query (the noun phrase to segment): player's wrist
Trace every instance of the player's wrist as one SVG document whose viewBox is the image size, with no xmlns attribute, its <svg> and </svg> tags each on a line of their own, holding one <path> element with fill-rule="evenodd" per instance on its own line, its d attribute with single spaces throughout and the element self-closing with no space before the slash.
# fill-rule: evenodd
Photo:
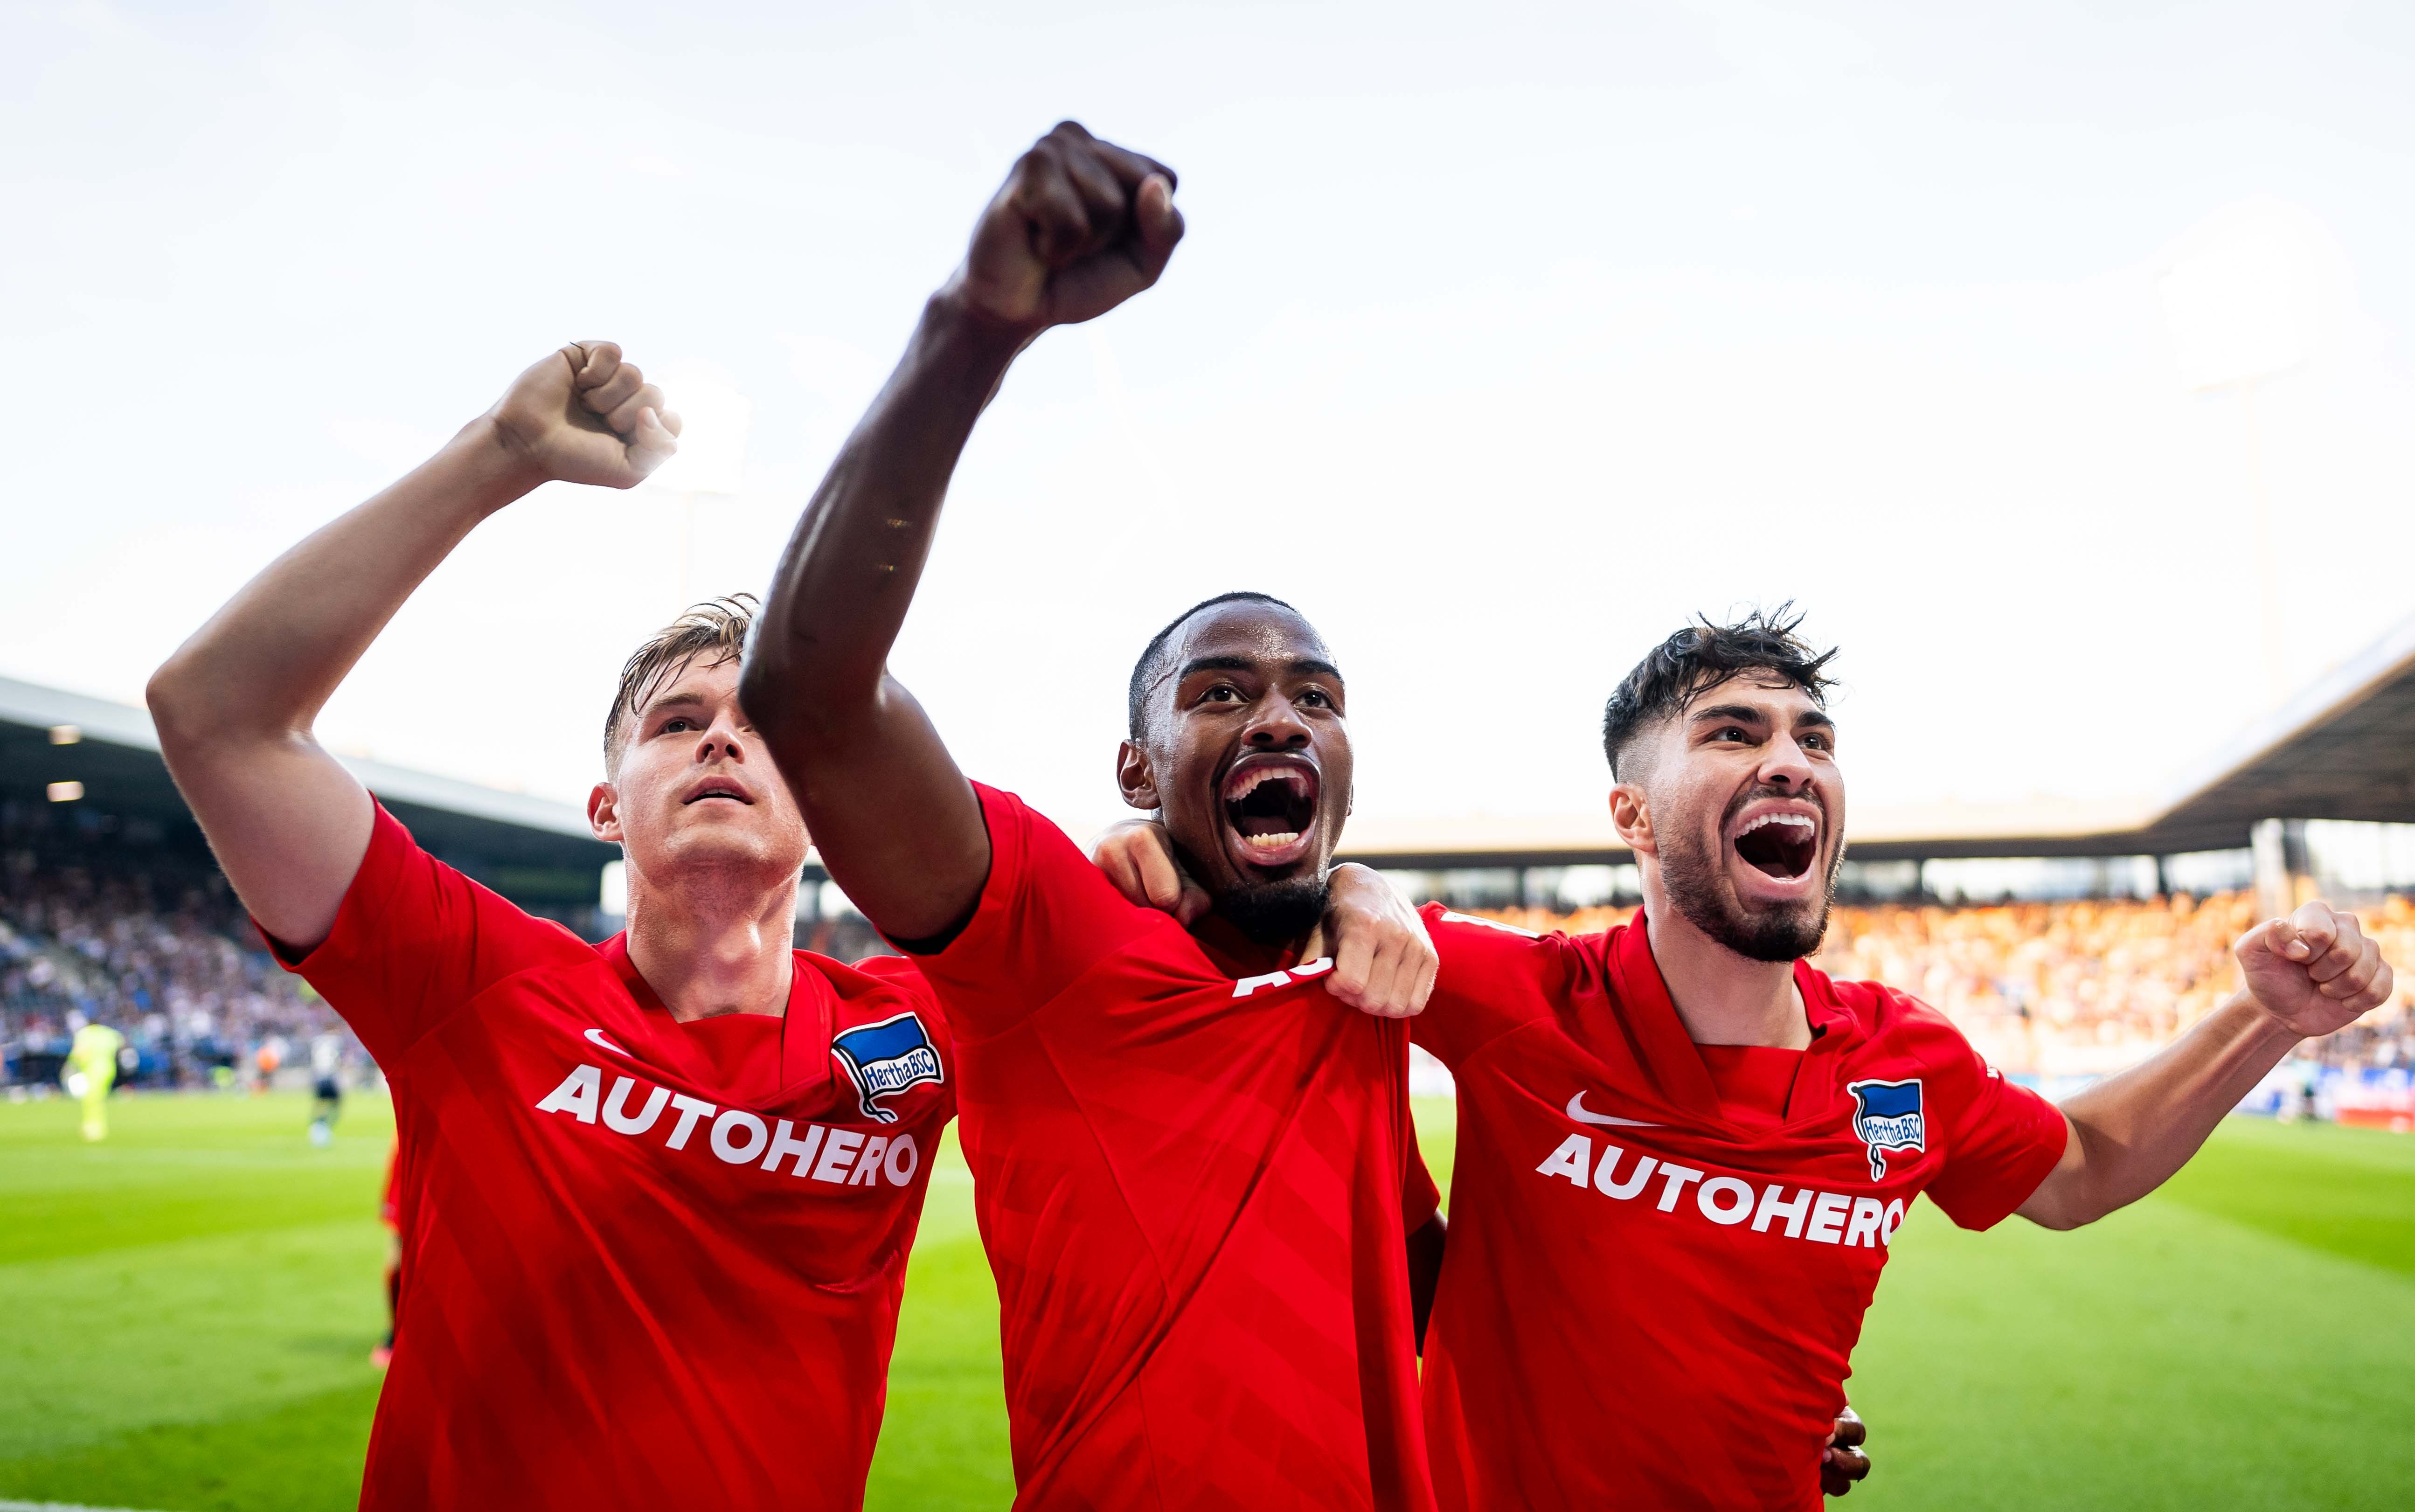
<svg viewBox="0 0 2415 1512">
<path fill-rule="evenodd" d="M 1047 322 L 1011 320 L 983 306 L 970 292 L 961 270 L 927 300 L 922 322 L 923 337 L 937 350 L 1000 372 L 1029 344 L 1048 328 Z"/>
<path fill-rule="evenodd" d="M 2215 1012 L 2231 1016 L 2237 1022 L 2237 1031 L 2253 1052 L 2272 1054 L 2276 1060 L 2307 1036 L 2306 1031 L 2293 1024 L 2282 1011 L 2266 1003 L 2250 989 L 2241 988 Z"/>
<path fill-rule="evenodd" d="M 553 477 L 527 443 L 490 411 L 467 423 L 427 465 L 445 471 L 453 493 L 483 517 L 521 498 Z"/>
</svg>

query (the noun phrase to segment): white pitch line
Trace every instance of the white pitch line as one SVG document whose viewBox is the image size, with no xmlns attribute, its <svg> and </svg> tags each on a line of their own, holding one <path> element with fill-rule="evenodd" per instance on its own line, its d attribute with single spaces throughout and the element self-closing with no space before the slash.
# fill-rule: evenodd
<svg viewBox="0 0 2415 1512">
<path fill-rule="evenodd" d="M 73 1504 L 0 1500 L 0 1512 L 136 1512 L 136 1509 L 95 1507 Z"/>
</svg>

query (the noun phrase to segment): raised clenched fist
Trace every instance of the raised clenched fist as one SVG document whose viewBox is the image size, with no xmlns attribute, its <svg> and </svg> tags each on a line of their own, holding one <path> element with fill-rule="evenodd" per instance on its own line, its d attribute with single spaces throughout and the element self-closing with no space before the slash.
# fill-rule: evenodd
<svg viewBox="0 0 2415 1512">
<path fill-rule="evenodd" d="M 664 396 L 610 341 L 571 343 L 525 370 L 488 414 L 500 442 L 532 472 L 546 479 L 623 488 L 636 485 L 676 453 L 680 417 L 664 410 Z"/>
<path fill-rule="evenodd" d="M 2390 998 L 2395 981 L 2375 941 L 2363 936 L 2356 916 L 2318 901 L 2308 903 L 2285 919 L 2270 920 L 2248 931 L 2233 947 L 2249 992 L 2269 1014 L 2302 1036 L 2312 1038 L 2332 1033 Z"/>
<path fill-rule="evenodd" d="M 1033 335 L 1048 326 L 1089 321 L 1155 283 L 1184 232 L 1182 217 L 1173 203 L 1175 174 L 1154 160 L 1099 140 L 1075 122 L 1060 123 L 1020 158 L 980 220 L 952 288 L 972 312 L 1015 330 Z"/>
</svg>

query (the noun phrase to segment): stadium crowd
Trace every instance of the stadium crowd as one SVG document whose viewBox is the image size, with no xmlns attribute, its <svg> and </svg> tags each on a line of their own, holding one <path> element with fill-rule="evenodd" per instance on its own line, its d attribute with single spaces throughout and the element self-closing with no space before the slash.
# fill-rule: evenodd
<svg viewBox="0 0 2415 1512">
<path fill-rule="evenodd" d="M 1904 904 L 1838 906 L 1815 964 L 1834 976 L 1880 981 L 1912 994 L 1948 1014 L 1989 1060 L 2006 1071 L 2047 1078 L 2102 1074 L 2134 1063 L 2206 1014 L 2238 985 L 2229 946 L 2255 921 L 2253 895 L 2229 891 L 2210 896 L 1944 906 Z M 2388 1069 L 2415 1063 L 2415 974 L 2409 973 L 2392 1000 L 2350 1028 L 2309 1048 L 2327 1066 Z M 2359 915 L 2391 960 L 2415 960 L 2415 903 L 2395 894 Z M 1487 916 L 1537 931 L 1605 929 L 1632 916 L 1633 908 L 1598 907 L 1565 913 L 1531 908 L 1481 909 Z"/>
<path fill-rule="evenodd" d="M 339 1019 L 301 981 L 278 968 L 217 873 L 167 862 L 158 866 L 103 864 L 50 864 L 32 848 L 0 850 L 0 1050 L 11 1080 L 44 1085 L 56 1075 L 76 1028 L 85 1022 L 108 1024 L 125 1034 L 135 1059 L 121 1080 L 163 1086 L 198 1086 L 259 1076 L 264 1067 L 303 1061 L 303 1047 L 323 1034 L 340 1036 L 344 1060 L 360 1075 L 369 1067 Z"/>
<path fill-rule="evenodd" d="M 41 1083 L 54 1076 L 77 1025 L 104 1022 L 125 1033 L 138 1059 L 126 1080 L 166 1087 L 257 1079 L 263 1058 L 296 1066 L 304 1047 L 324 1034 L 340 1037 L 350 1081 L 374 1071 L 339 1019 L 298 979 L 278 968 L 214 867 L 166 861 L 128 865 L 113 849 L 88 852 L 68 864 L 29 848 L 0 849 L 0 1052 L 12 1080 Z M 2135 1062 L 2208 1012 L 2236 985 L 2229 944 L 2252 921 L 2252 895 L 2229 891 L 2210 896 L 1944 906 L 1914 904 L 1838 905 L 1816 964 L 1835 975 L 1881 981 L 1914 994 L 1949 1015 L 1990 1060 L 2009 1072 L 2046 1079 L 2098 1075 Z M 2311 1057 L 2342 1070 L 2415 1067 L 2415 973 L 2408 974 L 2392 1003 L 2309 1050 Z M 848 958 L 886 949 L 858 916 L 828 914 L 800 927 L 800 945 Z M 1632 907 L 1593 907 L 1568 912 L 1510 907 L 1478 911 L 1534 930 L 1598 931 L 1631 918 Z M 2395 895 L 2362 914 L 2391 957 L 2415 960 L 2415 902 Z"/>
</svg>

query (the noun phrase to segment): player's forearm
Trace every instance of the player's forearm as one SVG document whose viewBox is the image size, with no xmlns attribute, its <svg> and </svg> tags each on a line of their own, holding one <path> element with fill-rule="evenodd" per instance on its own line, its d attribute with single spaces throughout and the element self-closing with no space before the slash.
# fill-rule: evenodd
<svg viewBox="0 0 2415 1512">
<path fill-rule="evenodd" d="M 164 748 L 175 755 L 305 735 L 319 710 L 404 601 L 481 519 L 524 493 L 537 481 L 482 416 L 406 477 L 302 541 L 254 577 L 155 673 L 145 692 Z"/>
<path fill-rule="evenodd" d="M 2298 1042 L 2298 1034 L 2280 1025 L 2242 991 L 2148 1061 L 2084 1090 L 2063 1104 L 2077 1146 L 2021 1212 L 2048 1226 L 2066 1228 L 2091 1222 L 2153 1191 L 2193 1156 L 2218 1124 Z"/>
<path fill-rule="evenodd" d="M 741 694 L 749 714 L 785 761 L 807 765 L 833 736 L 842 743 L 849 724 L 876 717 L 890 651 L 914 594 L 954 469 L 974 425 L 1028 336 L 970 315 L 952 289 L 933 295 L 894 373 L 841 451 L 804 512 L 781 559 L 758 629 L 748 645 Z"/>
</svg>

